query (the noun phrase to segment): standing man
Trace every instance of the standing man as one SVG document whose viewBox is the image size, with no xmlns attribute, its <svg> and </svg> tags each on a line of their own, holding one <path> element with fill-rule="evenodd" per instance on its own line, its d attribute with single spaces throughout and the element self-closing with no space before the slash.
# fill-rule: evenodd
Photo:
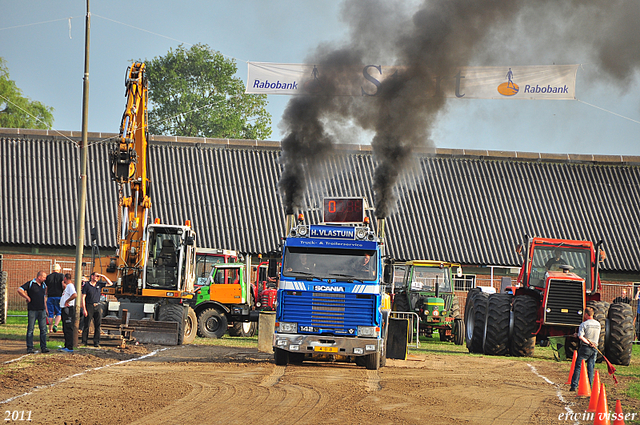
<svg viewBox="0 0 640 425">
<path fill-rule="evenodd" d="M 584 319 L 579 328 L 577 334 L 573 334 L 580 340 L 580 344 L 571 382 L 570 391 L 575 391 L 578 386 L 580 377 L 582 360 L 586 360 L 587 371 L 589 380 L 591 386 L 593 383 L 594 367 L 597 354 L 597 349 L 601 326 L 599 322 L 593 319 L 594 311 L 592 307 L 586 307 L 584 311 Z"/>
<path fill-rule="evenodd" d="M 33 337 L 35 322 L 37 319 L 40 332 L 40 348 L 42 353 L 47 353 L 50 351 L 47 347 L 47 342 L 46 305 L 45 301 L 46 293 L 46 286 L 45 281 L 47 276 L 44 271 L 39 271 L 35 279 L 27 282 L 17 289 L 18 294 L 27 300 L 28 314 L 28 325 L 26 337 L 27 353 L 34 353 L 33 344 Z"/>
<path fill-rule="evenodd" d="M 631 304 L 631 298 L 629 298 L 627 294 L 627 290 L 623 288 L 621 292 L 621 295 L 617 297 L 613 300 L 613 303 L 624 303 Z"/>
<path fill-rule="evenodd" d="M 59 304 L 61 311 L 65 344 L 64 348 L 60 348 L 59 351 L 69 353 L 73 353 L 73 332 L 75 317 L 75 300 L 77 297 L 75 286 L 72 282 L 72 278 L 70 273 L 66 273 L 62 282 L 63 292 Z"/>
<path fill-rule="evenodd" d="M 63 290 L 62 283 L 63 279 L 63 275 L 61 272 L 61 266 L 57 262 L 54 266 L 54 271 L 47 276 L 45 282 L 47 290 L 47 306 L 49 322 L 49 332 L 56 332 L 61 319 L 60 300 Z"/>
<path fill-rule="evenodd" d="M 82 336 L 82 345 L 87 345 L 88 341 L 88 336 L 90 324 L 93 319 L 94 326 L 94 334 L 93 339 L 94 347 L 99 347 L 100 337 L 100 328 L 102 316 L 102 312 L 100 306 L 100 300 L 102 288 L 106 286 L 112 286 L 113 282 L 106 276 L 93 272 L 90 277 L 90 281 L 84 284 L 82 288 L 82 313 L 85 318 Z M 99 280 L 100 276 L 106 280 Z"/>
</svg>

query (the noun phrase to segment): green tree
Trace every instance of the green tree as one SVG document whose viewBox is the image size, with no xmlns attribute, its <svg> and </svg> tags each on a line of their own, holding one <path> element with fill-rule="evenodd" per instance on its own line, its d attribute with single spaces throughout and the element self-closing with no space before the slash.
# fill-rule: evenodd
<svg viewBox="0 0 640 425">
<path fill-rule="evenodd" d="M 181 45 L 175 50 L 171 49 L 167 54 L 146 62 L 146 74 L 149 81 L 149 132 L 155 134 L 201 137 L 251 139 L 263 140 L 271 136 L 271 117 L 265 108 L 267 103 L 266 95 L 255 95 L 245 94 L 244 82 L 239 77 L 234 77 L 237 67 L 234 60 L 225 58 L 221 53 L 211 50 L 207 45 L 197 44 L 188 49 Z"/>
<path fill-rule="evenodd" d="M 7 128 L 51 129 L 54 119 L 52 112 L 53 108 L 36 101 L 32 101 L 28 98 L 23 96 L 22 92 L 9 77 L 9 72 L 4 59 L 0 57 L 0 127 Z"/>
</svg>

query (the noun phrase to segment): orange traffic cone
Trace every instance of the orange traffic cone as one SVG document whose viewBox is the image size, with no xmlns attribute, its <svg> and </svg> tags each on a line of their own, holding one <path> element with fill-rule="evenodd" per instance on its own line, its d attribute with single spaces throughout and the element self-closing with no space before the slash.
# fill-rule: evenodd
<svg viewBox="0 0 640 425">
<path fill-rule="evenodd" d="M 586 412 L 594 412 L 597 410 L 597 406 L 599 397 L 600 389 L 600 384 L 599 371 L 595 370 L 593 384 L 589 406 Z"/>
<path fill-rule="evenodd" d="M 606 393 L 604 384 L 601 384 L 600 393 L 598 402 L 598 406 L 595 413 L 594 421 L 594 425 L 610 425 Z"/>
<path fill-rule="evenodd" d="M 579 350 L 574 350 L 573 355 L 573 357 L 569 374 L 568 379 L 566 383 L 566 385 L 570 385 L 571 383 L 572 378 L 575 365 L 577 359 L 578 351 Z"/>
<path fill-rule="evenodd" d="M 620 400 L 616 400 L 615 414 L 613 424 L 614 425 L 625 425 L 624 419 L 624 415 L 622 409 Z"/>
<path fill-rule="evenodd" d="M 577 396 L 591 396 L 591 390 L 589 382 L 588 374 L 586 366 L 584 359 L 581 362 L 581 369 L 578 389 Z"/>
</svg>

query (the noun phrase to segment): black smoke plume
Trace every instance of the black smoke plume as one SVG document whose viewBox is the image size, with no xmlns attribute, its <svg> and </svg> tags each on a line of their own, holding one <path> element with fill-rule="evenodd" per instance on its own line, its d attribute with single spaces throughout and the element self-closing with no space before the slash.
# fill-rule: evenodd
<svg viewBox="0 0 640 425">
<path fill-rule="evenodd" d="M 392 213 L 396 205 L 395 184 L 405 168 L 411 166 L 416 148 L 435 146 L 430 135 L 439 114 L 446 109 L 447 99 L 443 97 L 437 82 L 450 82 L 458 67 L 473 65 L 525 65 L 589 63 L 612 81 L 628 84 L 636 77 L 640 60 L 637 23 L 640 19 L 640 9 L 635 1 L 479 0 L 436 0 L 419 3 L 408 2 L 348 0 L 342 6 L 342 18 L 351 30 L 349 40 L 342 46 L 321 45 L 307 58 L 306 63 L 317 66 L 317 93 L 291 98 L 281 122 L 284 132 L 281 161 L 284 168 L 279 187 L 288 213 L 301 206 L 307 183 L 304 175 L 315 177 L 319 162 L 333 152 L 333 144 L 358 142 L 342 138 L 346 135 L 334 129 L 354 125 L 373 134 L 371 142 L 376 166 L 374 181 L 376 216 L 382 218 Z M 393 77 L 384 79 L 376 88 L 375 95 L 349 96 L 341 95 L 345 86 L 362 84 L 362 68 L 370 64 L 403 66 L 402 71 Z"/>
</svg>

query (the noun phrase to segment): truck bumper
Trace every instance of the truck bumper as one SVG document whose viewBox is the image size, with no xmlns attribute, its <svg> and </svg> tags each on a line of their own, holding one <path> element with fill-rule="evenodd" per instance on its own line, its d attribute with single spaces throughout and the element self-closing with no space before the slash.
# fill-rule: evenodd
<svg viewBox="0 0 640 425">
<path fill-rule="evenodd" d="M 298 334 L 283 334 L 275 333 L 273 339 L 273 347 L 281 349 L 286 351 L 307 354 L 328 355 L 357 356 L 362 356 L 374 353 L 380 349 L 381 340 L 376 338 L 337 337 L 331 336 L 310 335 Z"/>
</svg>

